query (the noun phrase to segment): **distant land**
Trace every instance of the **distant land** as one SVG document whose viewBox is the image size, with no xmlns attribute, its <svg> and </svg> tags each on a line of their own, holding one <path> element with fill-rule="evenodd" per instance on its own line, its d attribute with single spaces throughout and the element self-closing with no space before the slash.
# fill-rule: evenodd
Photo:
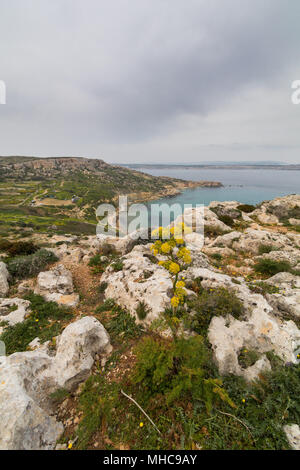
<svg viewBox="0 0 300 470">
<path fill-rule="evenodd" d="M 0 237 L 9 235 L 26 234 L 30 231 L 37 233 L 76 234 L 83 234 L 90 235 L 95 234 L 95 225 L 97 221 L 95 209 L 102 203 L 118 204 L 118 196 L 126 194 L 131 202 L 146 202 L 164 197 L 170 197 L 180 194 L 183 190 L 200 187 L 219 188 L 222 184 L 216 181 L 192 181 L 182 180 L 177 178 L 154 176 L 132 169 L 120 166 L 107 164 L 102 159 L 77 157 L 64 157 L 46 158 L 13 156 L 11 157 L 0 157 Z"/>
<path fill-rule="evenodd" d="M 241 169 L 245 170 L 250 169 L 260 169 L 267 170 L 265 169 L 284 170 L 300 170 L 300 164 L 287 164 L 279 162 L 254 162 L 256 163 L 246 162 L 233 163 L 231 162 L 218 162 L 208 163 L 187 163 L 183 164 L 179 163 L 168 163 L 164 164 L 150 163 L 138 163 L 120 164 L 118 165 L 133 169 L 174 169 L 178 168 L 185 169 L 227 169 L 225 170 L 234 169 Z"/>
</svg>

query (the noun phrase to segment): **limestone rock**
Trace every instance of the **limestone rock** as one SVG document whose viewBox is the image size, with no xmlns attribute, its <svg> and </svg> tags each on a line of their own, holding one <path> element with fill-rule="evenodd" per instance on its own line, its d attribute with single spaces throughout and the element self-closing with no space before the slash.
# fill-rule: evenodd
<svg viewBox="0 0 300 470">
<path fill-rule="evenodd" d="M 5 297 L 7 294 L 9 290 L 9 282 L 8 284 L 9 274 L 6 265 L 4 262 L 0 262 L 0 295 L 1 297 Z"/>
<path fill-rule="evenodd" d="M 265 206 L 260 207 L 262 208 L 257 209 L 251 213 L 252 216 L 256 216 L 258 220 L 261 224 L 266 225 L 278 224 L 279 222 L 278 216 L 268 213 Z"/>
<path fill-rule="evenodd" d="M 291 211 L 295 212 L 299 211 L 300 207 L 300 195 L 295 195 L 290 195 L 276 198 L 270 201 L 266 201 L 261 205 L 261 209 L 266 211 L 268 213 L 274 215 L 278 218 L 291 218 Z"/>
<path fill-rule="evenodd" d="M 224 247 L 231 248 L 234 242 L 238 242 L 242 235 L 242 233 L 237 231 L 231 231 L 230 233 L 219 236 L 211 243 L 209 244 L 209 248 L 222 247 Z"/>
<path fill-rule="evenodd" d="M 143 323 L 149 324 L 160 315 L 166 306 L 170 305 L 170 294 L 172 287 L 172 283 L 169 273 L 162 267 L 152 263 L 149 259 L 150 251 L 148 246 L 138 245 L 128 254 L 122 258 L 123 264 L 123 270 L 118 272 L 114 272 L 110 265 L 106 270 L 102 276 L 101 281 L 106 282 L 108 286 L 105 291 L 105 297 L 114 299 L 120 305 L 136 317 L 138 323 L 142 321 L 137 318 L 136 310 L 140 302 L 144 302 L 149 311 Z"/>
<path fill-rule="evenodd" d="M 38 388 L 38 381 L 37 376 L 43 369 L 49 365 L 50 359 L 46 354 L 34 352 L 26 352 L 24 353 L 17 353 L 7 357 L 0 357 L 0 449 L 3 450 L 23 450 L 52 449 L 63 430 L 63 426 L 56 421 L 54 417 L 49 416 L 48 412 L 41 408 L 36 400 L 36 388 Z"/>
<path fill-rule="evenodd" d="M 95 353 L 106 356 L 111 352 L 110 339 L 104 327 L 98 320 L 93 317 L 86 316 L 79 320 L 68 325 L 56 341 L 57 351 L 50 367 L 42 374 L 45 379 L 53 379 L 57 388 L 64 388 L 70 390 L 74 389 L 79 383 L 87 378 L 94 362 Z"/>
<path fill-rule="evenodd" d="M 269 364 L 266 358 L 261 358 L 249 369 L 243 370 L 238 361 L 239 352 L 243 349 L 255 350 L 262 355 L 269 351 L 273 351 L 286 362 L 297 363 L 295 352 L 300 345 L 300 331 L 293 321 L 283 321 L 274 314 L 272 306 L 262 295 L 251 292 L 245 283 L 237 284 L 233 282 L 230 276 L 211 271 L 210 269 L 189 267 L 183 274 L 188 282 L 200 277 L 202 286 L 207 289 L 222 287 L 232 290 L 241 301 L 245 309 L 244 318 L 237 320 L 230 316 L 225 317 L 213 317 L 209 327 L 208 338 L 212 346 L 214 357 L 221 374 L 232 374 L 244 376 L 248 380 L 252 380 L 264 368 L 269 368 Z"/>
<path fill-rule="evenodd" d="M 282 321 L 271 314 L 272 308 L 262 296 L 257 295 L 258 300 L 247 320 L 241 321 L 229 316 L 227 318 L 219 317 L 213 317 L 209 328 L 208 337 L 212 347 L 215 359 L 221 374 L 225 374 L 245 375 L 238 362 L 238 356 L 240 351 L 244 348 L 262 353 L 272 351 L 285 361 L 295 363 L 297 362 L 295 351 L 300 344 L 300 331 L 292 321 Z"/>
<path fill-rule="evenodd" d="M 231 247 L 233 250 L 247 252 L 257 255 L 259 254 L 259 249 L 262 244 L 267 245 L 273 246 L 273 247 L 287 251 L 293 251 L 294 247 L 293 243 L 288 236 L 279 233 L 273 232 L 269 232 L 265 230 L 257 230 L 249 228 L 242 233 L 238 239 L 233 241 Z"/>
<path fill-rule="evenodd" d="M 57 340 L 57 350 L 55 356 L 50 356 L 44 349 L 39 348 L 34 351 L 16 353 L 6 357 L 0 357 L 0 450 L 19 450 L 54 449 L 56 442 L 63 430 L 63 425 L 57 422 L 51 414 L 51 408 L 48 396 L 59 388 L 66 388 L 70 390 L 88 377 L 96 354 L 106 356 L 111 350 L 109 337 L 101 323 L 93 317 L 83 317 L 82 319 L 69 325 Z"/>
<path fill-rule="evenodd" d="M 279 273 L 268 279 L 264 282 L 277 287 L 281 290 L 278 294 L 269 294 L 267 298 L 269 302 L 279 315 L 283 313 L 290 316 L 293 320 L 293 317 L 298 318 L 300 317 L 300 277 L 286 272 Z"/>
<path fill-rule="evenodd" d="M 17 289 L 18 290 L 18 294 L 24 294 L 29 293 L 29 292 L 34 290 L 34 281 L 31 279 L 27 280 L 25 280 L 20 282 Z"/>
<path fill-rule="evenodd" d="M 238 219 L 241 215 L 241 211 L 236 208 L 241 204 L 239 202 L 235 201 L 229 201 L 221 202 L 217 201 L 213 201 L 208 205 L 209 209 L 216 213 L 218 217 L 226 216 L 230 217 L 234 219 Z"/>
<path fill-rule="evenodd" d="M 295 219 L 297 218 L 290 218 L 289 221 L 290 224 L 295 226 L 299 226 L 300 224 L 300 220 L 299 218 Z"/>
<path fill-rule="evenodd" d="M 287 439 L 290 445 L 293 450 L 300 450 L 300 430 L 299 425 L 295 424 L 290 424 L 292 425 L 287 425 L 283 428 L 285 433 L 287 437 Z"/>
<path fill-rule="evenodd" d="M 11 326 L 24 321 L 26 317 L 30 312 L 30 302 L 22 299 L 14 298 L 8 298 L 6 299 L 0 298 L 0 321 L 5 321 Z"/>
<path fill-rule="evenodd" d="M 265 282 L 274 286 L 279 286 L 283 288 L 283 289 L 287 289 L 289 288 L 293 289 L 297 288 L 300 289 L 300 277 L 287 272 L 282 272 L 273 276 L 265 281 Z"/>
<path fill-rule="evenodd" d="M 37 285 L 35 289 L 35 293 L 42 295 L 47 301 L 53 301 L 59 304 L 65 305 L 71 307 L 75 307 L 79 302 L 79 295 L 74 292 L 73 282 L 71 272 L 65 268 L 61 263 L 49 271 L 43 272 L 40 273 L 37 278 Z"/>
<path fill-rule="evenodd" d="M 258 257 L 256 258 L 259 259 L 269 259 L 277 262 L 281 262 L 282 261 L 290 263 L 291 267 L 296 267 L 299 262 L 300 258 L 300 253 L 298 249 L 287 251 L 282 249 L 281 250 L 271 251 L 271 252 Z"/>
</svg>

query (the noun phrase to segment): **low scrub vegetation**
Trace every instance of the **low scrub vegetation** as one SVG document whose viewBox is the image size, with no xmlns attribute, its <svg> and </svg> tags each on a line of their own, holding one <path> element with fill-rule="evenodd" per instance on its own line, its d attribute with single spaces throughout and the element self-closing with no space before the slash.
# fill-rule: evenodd
<svg viewBox="0 0 300 470">
<path fill-rule="evenodd" d="M 271 276 L 281 272 L 292 272 L 293 270 L 291 264 L 287 261 L 277 261 L 269 259 L 260 259 L 254 266 L 254 268 L 255 272 L 266 275 Z"/>
<path fill-rule="evenodd" d="M 263 295 L 268 294 L 276 294 L 280 292 L 280 289 L 277 287 L 262 281 L 259 281 L 248 285 L 250 290 L 256 293 L 263 294 Z"/>
<path fill-rule="evenodd" d="M 34 253 L 39 249 L 33 242 L 25 241 L 10 241 L 5 239 L 1 239 L 0 242 L 0 252 L 4 252 L 8 254 L 7 255 L 11 257 L 23 255 L 29 255 Z"/>
<path fill-rule="evenodd" d="M 258 359 L 259 359 L 261 355 L 255 351 L 246 349 L 242 349 L 244 350 L 241 350 L 239 355 L 238 357 L 238 361 L 240 365 L 243 369 L 250 367 L 255 364 Z"/>
<path fill-rule="evenodd" d="M 60 307 L 54 302 L 46 302 L 40 295 L 30 294 L 25 297 L 25 299 L 31 301 L 31 312 L 29 317 L 24 321 L 13 326 L 9 326 L 5 329 L 0 338 L 5 343 L 7 355 L 20 351 L 25 351 L 32 340 L 38 337 L 42 343 L 51 339 L 60 334 L 67 321 L 70 322 L 72 315 L 71 310 L 64 307 Z"/>
<path fill-rule="evenodd" d="M 124 309 L 119 306 L 112 300 L 108 299 L 100 306 L 96 309 L 95 314 L 102 314 L 101 321 L 110 335 L 111 339 L 113 343 L 117 343 L 121 342 L 125 339 L 130 339 L 137 338 L 141 335 L 143 331 L 143 327 L 141 325 L 137 325 L 135 319 Z M 108 313 L 108 315 L 104 314 Z"/>
<path fill-rule="evenodd" d="M 272 245 L 268 244 L 260 244 L 259 248 L 258 250 L 260 255 L 267 254 L 273 251 L 277 250 L 277 248 Z"/>
<path fill-rule="evenodd" d="M 222 229 L 219 227 L 218 226 L 205 224 L 204 229 L 204 236 L 209 238 L 214 237 L 220 236 L 225 234 L 228 233 L 227 231 Z"/>
<path fill-rule="evenodd" d="M 210 412 L 214 403 L 221 399 L 225 401 L 232 407 L 236 407 L 230 399 L 223 388 L 221 380 L 209 377 L 205 368 L 208 361 L 208 352 L 200 335 L 187 340 L 181 339 L 172 342 L 168 342 L 158 339 L 146 338 L 140 342 L 136 349 L 137 358 L 137 362 L 133 376 L 133 383 L 141 383 L 145 389 L 145 393 L 149 395 L 158 394 L 163 394 L 166 399 L 166 403 L 170 404 L 180 397 L 183 398 L 186 393 L 194 400 L 198 400 L 204 403 L 208 412 Z"/>
<path fill-rule="evenodd" d="M 149 311 L 149 309 L 145 303 L 144 301 L 140 301 L 136 309 L 136 313 L 138 317 L 140 320 L 144 320 L 146 318 Z"/>
<path fill-rule="evenodd" d="M 224 288 L 208 289 L 203 289 L 198 287 L 198 294 L 196 299 L 190 301 L 190 309 L 194 312 L 192 316 L 187 316 L 187 321 L 192 330 L 199 334 L 205 333 L 209 326 L 211 319 L 215 316 L 227 316 L 229 314 L 238 319 L 242 317 L 244 311 L 242 302 L 239 300 L 233 292 Z"/>
<path fill-rule="evenodd" d="M 242 204 L 238 206 L 237 209 L 241 211 L 246 213 L 250 213 L 254 211 L 256 208 L 256 206 L 248 204 Z"/>
<path fill-rule="evenodd" d="M 22 279 L 32 277 L 36 275 L 49 265 L 51 263 L 58 261 L 58 259 L 54 253 L 45 249 L 40 249 L 33 254 L 25 256 L 17 256 L 8 260 L 7 265 L 8 270 L 12 277 L 16 279 Z"/>
<path fill-rule="evenodd" d="M 221 221 L 226 225 L 230 227 L 233 227 L 235 224 L 235 219 L 227 215 L 219 215 L 218 217 L 220 221 Z"/>
<path fill-rule="evenodd" d="M 79 398 L 78 410 L 83 414 L 78 429 L 73 435 L 78 449 L 91 449 L 97 447 L 104 449 L 119 449 L 121 443 L 123 449 L 188 450 L 202 449 L 227 450 L 279 450 L 290 449 L 283 430 L 283 425 L 299 422 L 300 414 L 298 399 L 300 392 L 300 365 L 284 366 L 279 359 L 271 356 L 273 371 L 264 373 L 259 381 L 249 384 L 239 377 L 219 377 L 212 363 L 210 353 L 201 337 L 197 336 L 189 339 L 181 339 L 177 342 L 150 337 L 141 339 L 135 349 L 137 357 L 131 374 L 127 374 L 119 381 L 106 380 L 105 374 L 92 375 L 87 381 Z M 121 390 L 134 399 L 152 419 L 157 429 L 150 422 L 136 405 L 125 397 Z M 254 361 L 253 351 L 248 351 L 240 360 L 245 367 Z M 119 367 L 116 363 L 114 369 Z"/>
</svg>

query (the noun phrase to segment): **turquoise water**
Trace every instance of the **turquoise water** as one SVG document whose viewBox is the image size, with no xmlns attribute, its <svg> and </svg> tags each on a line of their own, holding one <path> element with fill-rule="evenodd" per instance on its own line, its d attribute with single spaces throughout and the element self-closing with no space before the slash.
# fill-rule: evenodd
<svg viewBox="0 0 300 470">
<path fill-rule="evenodd" d="M 244 203 L 255 204 L 281 196 L 295 193 L 300 194 L 300 170 L 270 170 L 264 169 L 260 170 L 256 170 L 206 169 L 141 169 L 140 170 L 155 176 L 166 176 L 188 180 L 196 181 L 201 180 L 218 181 L 222 183 L 225 187 L 217 188 L 198 188 L 186 190 L 181 194 L 171 198 L 159 199 L 160 203 L 166 202 L 170 204 L 178 203 L 182 205 L 185 204 L 203 204 L 207 205 L 212 201 L 231 201 L 235 200 Z"/>
</svg>

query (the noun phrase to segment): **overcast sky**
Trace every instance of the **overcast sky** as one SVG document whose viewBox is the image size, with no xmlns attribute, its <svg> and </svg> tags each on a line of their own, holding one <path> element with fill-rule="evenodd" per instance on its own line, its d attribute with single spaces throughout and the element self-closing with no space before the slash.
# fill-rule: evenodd
<svg viewBox="0 0 300 470">
<path fill-rule="evenodd" d="M 300 106 L 291 104 L 292 82 L 300 78 L 300 0 L 20 0 L 0 0 L 0 79 L 5 81 L 7 89 L 7 105 L 0 105 L 0 155 L 75 156 L 99 157 L 109 162 L 178 162 L 272 160 L 300 163 Z"/>
</svg>

